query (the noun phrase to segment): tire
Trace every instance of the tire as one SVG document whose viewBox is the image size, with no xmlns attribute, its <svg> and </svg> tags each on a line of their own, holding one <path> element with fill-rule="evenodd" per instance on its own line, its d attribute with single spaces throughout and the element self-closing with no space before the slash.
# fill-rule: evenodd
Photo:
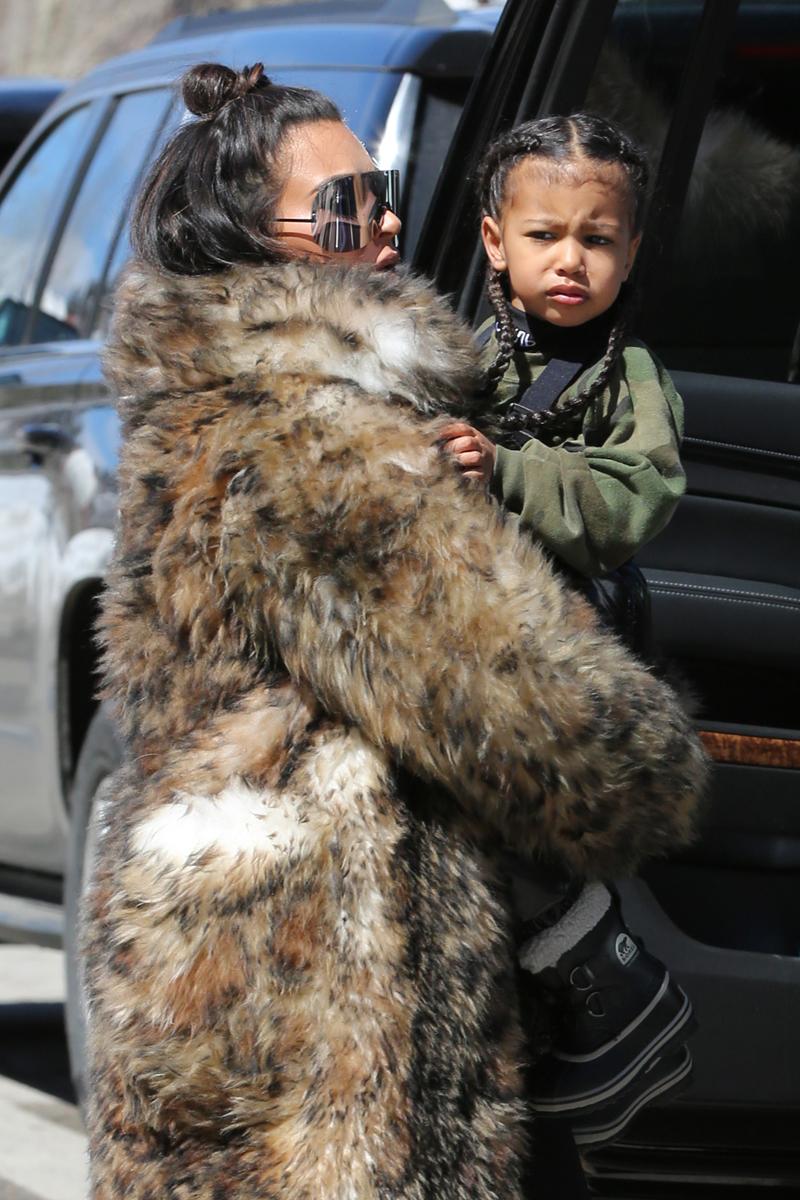
<svg viewBox="0 0 800 1200">
<path fill-rule="evenodd" d="M 85 868 L 91 852 L 87 837 L 90 832 L 90 821 L 96 797 L 103 783 L 123 762 L 124 752 L 120 737 L 105 707 L 100 706 L 90 723 L 80 754 L 70 795 L 70 820 L 65 879 L 65 920 L 64 943 L 66 962 L 66 1027 L 71 1076 L 78 1102 L 83 1109 L 87 1091 L 86 1052 L 86 1010 L 79 954 L 79 923 L 81 899 L 85 881 Z"/>
</svg>

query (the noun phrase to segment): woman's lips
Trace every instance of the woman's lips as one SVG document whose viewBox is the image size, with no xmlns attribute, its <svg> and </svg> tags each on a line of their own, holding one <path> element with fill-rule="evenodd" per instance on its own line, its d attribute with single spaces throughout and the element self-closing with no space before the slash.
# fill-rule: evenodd
<svg viewBox="0 0 800 1200">
<path fill-rule="evenodd" d="M 382 270 L 388 269 L 394 266 L 400 260 L 400 256 L 398 252 L 392 248 L 387 248 L 380 253 L 376 261 L 375 265 L 377 269 Z"/>
</svg>

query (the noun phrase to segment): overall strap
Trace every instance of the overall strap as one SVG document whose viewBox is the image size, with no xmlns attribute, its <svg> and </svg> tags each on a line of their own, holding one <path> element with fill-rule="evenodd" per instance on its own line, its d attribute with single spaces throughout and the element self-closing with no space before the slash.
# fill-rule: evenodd
<svg viewBox="0 0 800 1200">
<path fill-rule="evenodd" d="M 477 331 L 474 336 L 474 345 L 479 350 L 483 350 L 487 345 L 491 338 L 495 333 L 495 322 L 493 318 L 488 318 Z"/>
<path fill-rule="evenodd" d="M 557 358 L 552 358 L 545 366 L 538 376 L 511 407 L 510 411 L 514 411 L 514 415 L 522 417 L 547 410 L 580 375 L 586 366 L 583 362 Z"/>
<path fill-rule="evenodd" d="M 586 367 L 586 363 L 565 359 L 551 358 L 538 376 L 518 399 L 507 407 L 507 416 L 520 421 L 520 428 L 511 430 L 503 439 L 503 443 L 511 448 L 519 448 L 531 440 L 532 433 L 526 431 L 527 417 L 548 410 L 570 385 L 579 377 Z"/>
</svg>

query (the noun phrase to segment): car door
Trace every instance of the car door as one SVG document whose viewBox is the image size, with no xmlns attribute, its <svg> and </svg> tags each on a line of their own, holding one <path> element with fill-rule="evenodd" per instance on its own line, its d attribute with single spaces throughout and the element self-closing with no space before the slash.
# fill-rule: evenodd
<svg viewBox="0 0 800 1200">
<path fill-rule="evenodd" d="M 6 248 L 0 271 L 0 333 L 0 616 L 0 863 L 55 875 L 62 871 L 66 822 L 62 785 L 68 772 L 69 743 L 60 688 L 62 614 L 77 573 L 86 568 L 87 556 L 108 556 L 114 508 L 105 503 L 117 418 L 93 412 L 84 381 L 98 357 L 99 344 L 93 335 L 99 290 L 133 183 L 171 100 L 164 89 L 80 104 L 58 117 L 42 134 L 8 182 L 0 199 L 0 239 Z"/>
<path fill-rule="evenodd" d="M 797 384 L 799 299 L 796 289 L 798 170 L 798 4 L 660 2 L 526 3 L 508 0 L 481 74 L 469 96 L 418 245 L 416 265 L 458 298 L 459 308 L 470 320 L 482 315 L 482 260 L 468 178 L 488 136 L 525 116 L 587 107 L 617 119 L 649 147 L 658 177 L 642 261 L 642 333 L 674 373 L 685 400 L 688 492 L 669 528 L 639 555 L 652 590 L 655 633 L 661 654 L 693 698 L 698 726 L 716 765 L 697 844 L 620 885 L 629 922 L 691 992 L 699 1018 L 693 1084 L 678 1101 L 642 1113 L 617 1145 L 587 1159 L 597 1195 L 708 1195 L 725 1181 L 768 1185 L 796 1195 L 800 1180 L 796 1132 L 800 1106 L 800 1030 L 794 1016 L 800 1003 L 800 700 L 800 391 Z"/>
</svg>

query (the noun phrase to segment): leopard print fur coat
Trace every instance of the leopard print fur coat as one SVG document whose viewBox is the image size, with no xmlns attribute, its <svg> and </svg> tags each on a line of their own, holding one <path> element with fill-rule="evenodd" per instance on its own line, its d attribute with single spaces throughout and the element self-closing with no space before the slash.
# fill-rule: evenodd
<svg viewBox="0 0 800 1200">
<path fill-rule="evenodd" d="M 302 264 L 242 267 L 200 278 L 167 276 L 134 263 L 121 288 L 107 362 L 124 421 L 118 546 L 101 615 L 106 694 L 115 702 L 131 754 L 97 813 L 98 848 L 87 891 L 84 924 L 91 1060 L 90 1139 L 92 1196 L 100 1200 L 518 1200 L 525 1143 L 521 1069 L 526 1053 L 517 1012 L 509 908 L 500 852 L 549 853 L 585 875 L 613 876 L 688 839 L 704 768 L 703 754 L 674 695 L 597 626 L 592 610 L 557 579 L 545 557 L 436 446 L 444 415 L 467 415 L 478 372 L 468 333 L 426 286 L 410 277 Z"/>
</svg>

